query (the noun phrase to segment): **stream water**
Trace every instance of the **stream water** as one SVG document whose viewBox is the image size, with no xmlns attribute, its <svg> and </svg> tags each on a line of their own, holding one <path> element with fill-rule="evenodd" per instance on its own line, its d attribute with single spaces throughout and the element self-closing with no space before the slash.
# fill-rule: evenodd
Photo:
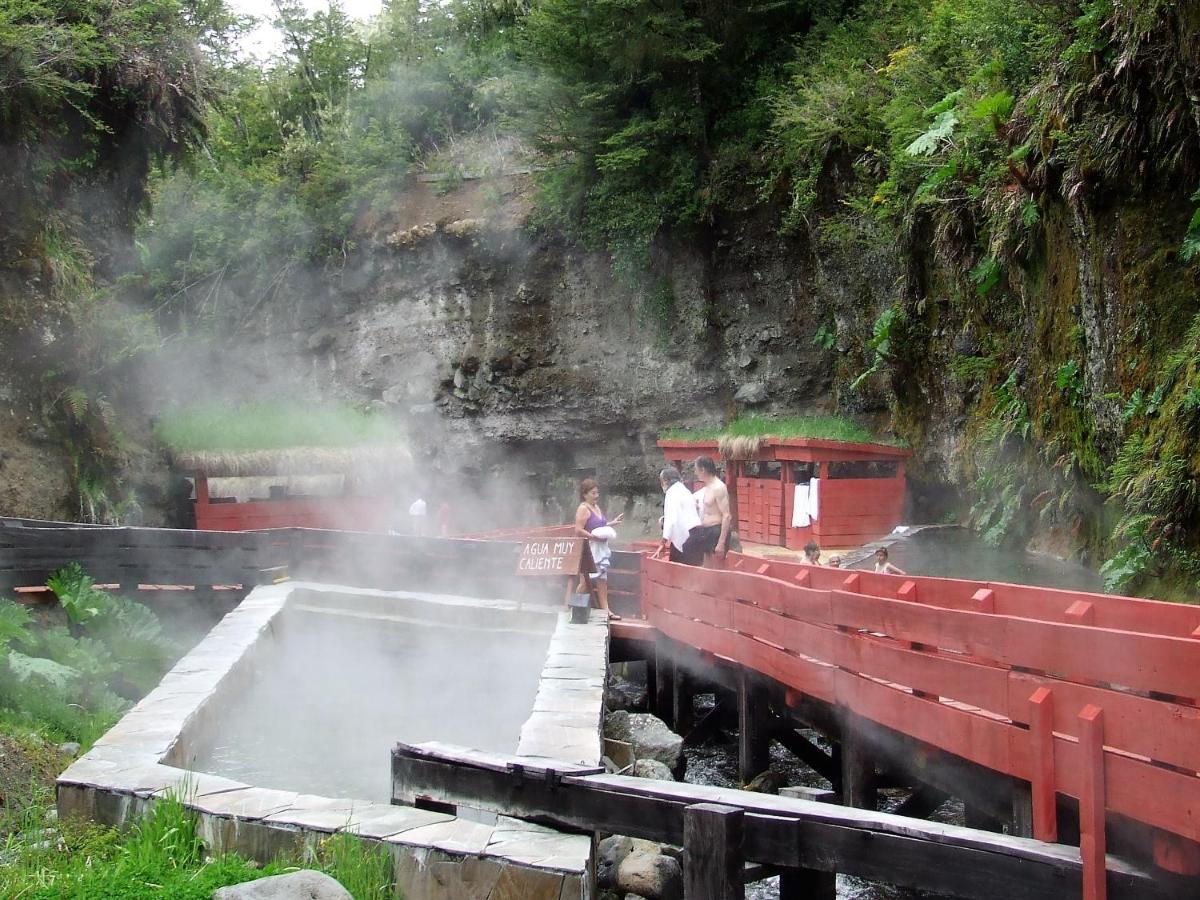
<svg viewBox="0 0 1200 900">
<path fill-rule="evenodd" d="M 910 537 L 896 542 L 889 547 L 889 560 L 909 574 L 1035 585 L 1093 592 L 1103 592 L 1103 581 L 1096 572 L 1078 563 L 1043 554 L 991 547 L 963 528 L 934 528 L 916 533 Z M 868 558 L 850 567 L 861 569 L 871 569 L 874 560 Z"/>
<path fill-rule="evenodd" d="M 962 528 L 924 530 L 889 547 L 890 560 L 910 574 L 1011 582 L 1088 591 L 1103 591 L 1102 581 L 1096 573 L 1079 564 L 1043 555 L 989 547 Z M 736 739 L 732 735 L 719 733 L 717 737 L 698 747 L 688 748 L 685 780 L 693 783 L 738 788 Z M 913 900 L 933 895 L 839 874 L 836 891 L 839 900 Z M 778 744 L 771 743 L 771 769 L 789 785 L 802 785 L 830 789 L 830 784 Z M 777 900 L 778 879 L 769 879 L 746 886 L 747 900 Z M 953 799 L 931 817 L 937 821 L 962 824 L 962 805 Z M 881 807 L 888 810 L 901 802 L 906 792 L 882 791 Z M 698 698 L 699 706 L 711 705 L 713 698 L 709 695 Z M 813 731 L 805 736 L 821 745 L 824 739 Z M 868 558 L 853 568 L 870 568 L 873 562 Z"/>
</svg>

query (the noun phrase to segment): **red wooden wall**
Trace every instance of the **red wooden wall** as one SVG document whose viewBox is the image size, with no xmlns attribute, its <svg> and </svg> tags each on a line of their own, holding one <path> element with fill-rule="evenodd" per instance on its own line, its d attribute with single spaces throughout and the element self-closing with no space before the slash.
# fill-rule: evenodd
<svg viewBox="0 0 1200 900">
<path fill-rule="evenodd" d="M 209 503 L 197 502 L 195 506 L 196 529 L 211 531 L 242 531 L 286 527 L 303 527 L 340 530 L 385 532 L 394 527 L 395 511 L 390 504 L 369 497 L 329 497 L 306 499 L 258 500 L 235 503 Z"/>
</svg>

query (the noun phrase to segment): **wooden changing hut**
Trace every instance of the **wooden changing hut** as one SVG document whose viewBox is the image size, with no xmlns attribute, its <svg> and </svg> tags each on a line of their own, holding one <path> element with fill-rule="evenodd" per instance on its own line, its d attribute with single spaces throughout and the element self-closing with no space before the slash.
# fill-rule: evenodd
<svg viewBox="0 0 1200 900">
<path fill-rule="evenodd" d="M 237 531 L 285 527 L 301 527 L 381 532 L 397 527 L 398 512 L 392 488 L 411 472 L 411 458 L 406 447 L 395 445 L 338 448 L 300 448 L 231 452 L 199 452 L 176 454 L 174 467 L 194 479 L 195 528 L 199 530 Z"/>
<path fill-rule="evenodd" d="M 724 462 L 735 526 L 744 541 L 801 549 L 811 540 L 827 548 L 845 548 L 862 545 L 890 533 L 903 520 L 905 491 L 905 461 L 912 451 L 876 443 L 853 443 L 811 438 L 779 438 L 767 436 L 748 444 L 746 450 L 727 459 L 716 440 L 658 440 L 667 462 L 689 477 L 691 464 L 698 455 L 707 455 Z M 805 505 L 807 515 L 793 518 L 797 499 Z"/>
</svg>

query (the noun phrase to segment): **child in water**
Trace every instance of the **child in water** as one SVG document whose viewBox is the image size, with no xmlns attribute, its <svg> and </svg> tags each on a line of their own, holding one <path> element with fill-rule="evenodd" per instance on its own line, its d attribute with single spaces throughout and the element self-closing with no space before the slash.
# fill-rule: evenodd
<svg viewBox="0 0 1200 900">
<path fill-rule="evenodd" d="M 875 560 L 874 571 L 877 573 L 903 575 L 907 573 L 902 570 L 890 562 L 888 558 L 888 549 L 881 547 L 874 552 Z"/>
</svg>

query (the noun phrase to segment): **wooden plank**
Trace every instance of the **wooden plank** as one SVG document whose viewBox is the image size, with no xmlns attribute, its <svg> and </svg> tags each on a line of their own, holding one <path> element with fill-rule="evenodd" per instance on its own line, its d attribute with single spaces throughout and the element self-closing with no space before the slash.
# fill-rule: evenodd
<svg viewBox="0 0 1200 900">
<path fill-rule="evenodd" d="M 1082 867 L 1076 849 L 1023 839 L 805 801 L 700 786 L 605 775 L 556 776 L 534 768 L 505 772 L 476 767 L 422 749 L 398 745 L 393 755 L 394 798 L 400 802 L 420 794 L 491 810 L 503 815 L 534 817 L 560 827 L 614 832 L 678 845 L 683 839 L 685 807 L 700 803 L 722 803 L 743 811 L 745 859 L 766 865 L 799 866 L 884 880 L 907 887 L 950 893 L 962 897 L 1058 900 L 1080 889 Z M 1116 860 L 1110 860 L 1109 882 L 1116 897 L 1152 897 L 1156 891 L 1148 876 Z"/>
<path fill-rule="evenodd" d="M 1017 672 L 1007 674 L 1010 694 L 1008 707 L 1014 720 L 1033 724 L 1029 718 L 1030 708 L 1025 701 L 1040 688 L 1046 687 L 1051 709 L 1053 731 L 1078 737 L 1080 733 L 1078 712 L 1089 704 L 1104 708 L 1105 745 L 1200 773 L 1200 709 L 1115 691 Z"/>
<path fill-rule="evenodd" d="M 742 853 L 744 813 L 742 809 L 721 804 L 699 803 L 685 807 L 683 815 L 683 871 L 685 900 L 741 900 L 744 896 L 742 881 L 743 858 Z"/>
<path fill-rule="evenodd" d="M 959 651 L 1010 665 L 1055 674 L 1066 680 L 1115 684 L 1142 691 L 1163 691 L 1185 697 L 1200 692 L 1196 671 L 1200 671 L 1200 640 L 1154 635 L 937 608 L 841 591 L 835 592 L 831 606 L 837 625 L 875 630 L 892 637 Z"/>
<path fill-rule="evenodd" d="M 1080 847 L 1083 866 L 1083 900 L 1107 900 L 1106 860 L 1104 718 L 1103 710 L 1090 704 L 1079 713 L 1080 748 L 1083 764 L 1083 788 L 1080 798 Z"/>
<path fill-rule="evenodd" d="M 815 656 L 832 659 L 839 667 L 875 678 L 906 685 L 917 690 L 955 700 L 1007 716 L 1010 708 L 1010 687 L 1007 670 L 981 664 L 955 655 L 913 650 L 895 642 L 864 635 L 833 631 L 831 639 L 836 649 L 832 657 Z"/>
</svg>

